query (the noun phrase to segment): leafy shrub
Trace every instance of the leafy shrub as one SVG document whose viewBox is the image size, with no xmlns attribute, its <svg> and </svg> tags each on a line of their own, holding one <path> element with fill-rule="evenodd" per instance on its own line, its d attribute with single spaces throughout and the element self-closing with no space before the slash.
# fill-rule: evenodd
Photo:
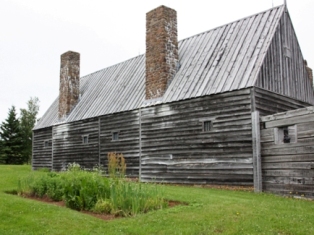
<svg viewBox="0 0 314 235">
<path fill-rule="evenodd" d="M 32 194 L 41 198 L 42 197 L 46 194 L 47 190 L 47 181 L 48 177 L 46 175 L 40 178 L 35 180 L 31 186 L 31 190 Z"/>
<path fill-rule="evenodd" d="M 109 182 L 107 178 L 103 178 L 99 173 L 93 172 L 89 172 L 81 170 L 74 170 L 63 173 L 64 183 L 64 199 L 67 206 L 73 209 L 80 210 L 91 210 L 95 205 L 99 197 L 100 198 L 110 198 Z"/>
<path fill-rule="evenodd" d="M 47 181 L 47 188 L 46 195 L 51 199 L 54 201 L 61 201 L 63 197 L 64 191 L 64 183 L 62 178 L 57 174 L 53 172 L 48 174 L 50 177 Z"/>
<path fill-rule="evenodd" d="M 151 210 L 161 209 L 166 207 L 167 203 L 164 199 L 160 190 L 156 185 L 146 184 L 130 182 L 124 178 L 126 166 L 123 155 L 110 154 L 108 157 L 109 161 L 108 168 L 111 178 L 103 177 L 102 174 L 103 170 L 99 167 L 94 171 L 88 171 L 82 170 L 79 164 L 75 163 L 68 165 L 68 170 L 60 173 L 51 172 L 35 176 L 31 173 L 29 176 L 19 180 L 19 185 L 18 192 L 40 197 L 46 196 L 55 201 L 64 200 L 67 207 L 77 210 L 89 210 L 98 213 L 112 213 L 117 215 L 128 216 L 140 213 L 145 213 Z"/>
<path fill-rule="evenodd" d="M 109 214 L 111 213 L 113 208 L 112 209 L 112 205 L 110 201 L 111 200 L 105 199 L 106 200 L 101 199 L 97 201 L 93 209 L 92 210 L 93 212 L 98 213 L 102 213 Z"/>
</svg>

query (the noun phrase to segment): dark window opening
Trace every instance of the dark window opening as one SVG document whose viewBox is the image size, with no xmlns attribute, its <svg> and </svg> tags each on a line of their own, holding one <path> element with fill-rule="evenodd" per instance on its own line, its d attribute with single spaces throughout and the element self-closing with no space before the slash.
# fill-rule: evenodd
<svg viewBox="0 0 314 235">
<path fill-rule="evenodd" d="M 212 121 L 204 121 L 203 124 L 203 132 L 209 132 L 212 128 Z"/>
<path fill-rule="evenodd" d="M 82 142 L 83 144 L 87 144 L 89 141 L 88 135 L 84 135 L 83 137 L 82 135 Z"/>
<path fill-rule="evenodd" d="M 289 136 L 289 131 L 288 127 L 283 127 L 283 137 L 284 135 L 283 142 L 286 143 L 290 143 L 291 138 Z"/>
<path fill-rule="evenodd" d="M 119 132 L 112 132 L 112 140 L 114 141 L 119 140 Z"/>
<path fill-rule="evenodd" d="M 296 125 L 293 125 L 289 126 L 284 126 L 276 128 L 275 129 L 275 143 L 278 144 L 295 143 L 297 143 L 297 127 Z"/>
<path fill-rule="evenodd" d="M 46 147 L 50 147 L 51 145 L 51 141 L 50 140 L 46 140 L 45 139 L 44 144 L 45 149 Z"/>
</svg>

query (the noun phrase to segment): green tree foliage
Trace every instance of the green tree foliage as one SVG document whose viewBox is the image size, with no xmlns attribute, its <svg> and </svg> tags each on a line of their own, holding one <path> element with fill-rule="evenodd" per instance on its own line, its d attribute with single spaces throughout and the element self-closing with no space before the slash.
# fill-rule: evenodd
<svg viewBox="0 0 314 235">
<path fill-rule="evenodd" d="M 39 112 L 39 107 L 38 102 L 39 104 L 39 99 L 36 97 L 32 98 L 32 96 L 29 101 L 27 103 L 27 109 L 20 109 L 20 120 L 19 118 L 20 124 L 20 128 L 23 142 L 22 147 L 22 151 L 21 153 L 23 157 L 23 162 L 28 163 L 31 161 L 32 151 L 32 130 L 36 124 L 38 112 Z"/>
<path fill-rule="evenodd" d="M 4 151 L 3 141 L 0 136 L 0 164 L 4 164 L 5 162 L 6 157 Z"/>
<path fill-rule="evenodd" d="M 19 121 L 17 118 L 16 111 L 14 106 L 13 105 L 9 111 L 8 116 L 6 120 L 1 124 L 0 128 L 1 150 L 2 161 L 7 164 L 22 164 L 23 162 L 23 158 L 21 153 L 22 151 L 22 136 L 21 134 Z"/>
</svg>

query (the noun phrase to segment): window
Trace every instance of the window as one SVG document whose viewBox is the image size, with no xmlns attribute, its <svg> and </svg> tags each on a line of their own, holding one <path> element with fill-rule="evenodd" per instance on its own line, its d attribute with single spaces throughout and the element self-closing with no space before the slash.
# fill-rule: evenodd
<svg viewBox="0 0 314 235">
<path fill-rule="evenodd" d="M 112 140 L 115 141 L 119 140 L 119 132 L 112 132 Z"/>
<path fill-rule="evenodd" d="M 51 147 L 51 143 L 52 145 L 51 140 L 44 140 L 44 146 L 45 148 L 50 147 Z"/>
<path fill-rule="evenodd" d="M 87 144 L 89 141 L 89 136 L 87 135 L 83 135 L 82 138 L 82 142 L 83 144 Z"/>
<path fill-rule="evenodd" d="M 289 126 L 284 126 L 276 128 L 275 129 L 275 143 L 278 144 L 296 143 L 297 143 L 297 127 L 296 125 L 293 125 Z"/>
<path fill-rule="evenodd" d="M 291 59 L 292 57 L 292 55 L 291 50 L 289 46 L 285 45 L 284 48 L 283 53 L 284 51 L 284 56 Z"/>
<path fill-rule="evenodd" d="M 212 128 L 212 121 L 204 121 L 203 124 L 203 132 L 209 132 Z"/>
</svg>

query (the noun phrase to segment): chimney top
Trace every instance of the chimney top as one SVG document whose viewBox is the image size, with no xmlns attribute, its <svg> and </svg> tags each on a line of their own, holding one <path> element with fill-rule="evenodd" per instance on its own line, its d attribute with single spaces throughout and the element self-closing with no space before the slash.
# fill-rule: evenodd
<svg viewBox="0 0 314 235">
<path fill-rule="evenodd" d="M 77 103 L 79 99 L 80 90 L 80 53 L 69 51 L 61 55 L 60 76 L 59 99 L 59 106 L 58 115 L 59 119 L 67 118 L 66 117 L 73 109 Z"/>
<path fill-rule="evenodd" d="M 165 6 L 162 5 L 146 14 L 146 100 L 162 97 L 166 90 L 168 85 L 175 75 L 177 67 L 178 59 L 177 25 L 177 16 L 176 11 Z"/>
</svg>

